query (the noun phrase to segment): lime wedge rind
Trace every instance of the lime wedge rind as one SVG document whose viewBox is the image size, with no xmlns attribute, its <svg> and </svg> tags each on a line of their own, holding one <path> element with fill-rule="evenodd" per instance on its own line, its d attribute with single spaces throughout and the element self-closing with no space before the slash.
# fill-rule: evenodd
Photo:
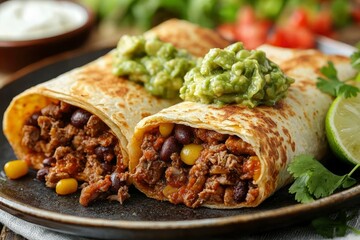
<svg viewBox="0 0 360 240">
<path fill-rule="evenodd" d="M 341 96 L 337 97 L 332 104 L 327 114 L 326 119 L 326 133 L 329 144 L 333 152 L 341 159 L 345 161 L 350 162 L 354 164 L 360 164 L 360 94 L 356 97 L 348 98 L 346 99 Z"/>
</svg>

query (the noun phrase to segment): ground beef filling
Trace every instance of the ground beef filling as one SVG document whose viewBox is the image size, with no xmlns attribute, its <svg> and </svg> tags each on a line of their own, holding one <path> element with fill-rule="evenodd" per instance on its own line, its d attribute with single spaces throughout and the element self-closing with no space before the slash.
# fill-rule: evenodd
<svg viewBox="0 0 360 240">
<path fill-rule="evenodd" d="M 67 178 L 76 178 L 81 184 L 82 189 L 80 199 L 82 205 L 86 206 L 93 200 L 100 197 L 109 197 L 122 203 L 126 199 L 129 197 L 127 184 L 128 180 L 128 174 L 124 165 L 122 156 L 118 141 L 116 137 L 105 123 L 101 121 L 98 117 L 84 110 L 60 101 L 52 103 L 43 108 L 38 112 L 33 113 L 26 121 L 22 130 L 23 135 L 22 140 L 22 145 L 28 148 L 29 152 L 26 157 L 29 162 L 33 158 L 41 158 L 42 166 L 37 173 L 37 178 L 45 183 L 47 187 L 54 188 L 59 180 Z"/>
<path fill-rule="evenodd" d="M 232 206 L 244 202 L 250 203 L 255 200 L 258 195 L 258 188 L 254 181 L 260 176 L 260 162 L 250 145 L 239 138 L 235 136 L 231 136 L 204 129 L 196 129 L 183 125 L 175 125 L 170 135 L 165 137 L 159 132 L 159 128 L 155 128 L 144 135 L 143 141 L 141 146 L 142 154 L 133 176 L 134 180 L 143 187 L 147 188 L 161 198 L 166 198 L 171 202 L 177 204 L 182 203 L 190 207 L 198 207 L 207 203 L 217 203 Z M 185 163 L 182 158 L 182 151 L 188 144 L 193 145 L 201 145 L 202 149 L 199 155 L 193 164 L 189 165 Z"/>
</svg>

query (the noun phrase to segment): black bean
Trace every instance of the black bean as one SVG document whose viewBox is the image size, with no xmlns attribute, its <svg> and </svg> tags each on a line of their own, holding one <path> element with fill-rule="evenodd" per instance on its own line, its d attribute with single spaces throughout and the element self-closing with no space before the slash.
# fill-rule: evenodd
<svg viewBox="0 0 360 240">
<path fill-rule="evenodd" d="M 82 128 L 88 121 L 92 114 L 82 109 L 78 109 L 72 114 L 71 119 L 71 124 L 76 127 L 78 128 Z"/>
<path fill-rule="evenodd" d="M 187 144 L 191 143 L 193 136 L 192 128 L 188 126 L 184 125 L 176 125 L 175 130 L 175 134 L 174 134 L 177 141 L 184 145 Z"/>
<path fill-rule="evenodd" d="M 54 164 L 56 163 L 56 159 L 53 157 L 47 157 L 49 158 L 45 158 L 42 163 L 44 163 L 42 164 L 46 167 L 50 167 Z"/>
<path fill-rule="evenodd" d="M 116 192 L 114 193 L 118 192 L 119 188 L 123 185 L 122 184 L 118 175 L 119 174 L 115 172 L 113 173 L 112 173 L 110 178 L 111 178 L 112 185 L 110 190 L 113 192 Z"/>
<path fill-rule="evenodd" d="M 101 164 L 102 167 L 105 174 L 108 174 L 112 172 L 113 165 L 109 164 L 111 163 L 105 162 Z"/>
<path fill-rule="evenodd" d="M 247 193 L 249 189 L 247 182 L 243 181 L 240 181 L 235 185 L 234 190 L 234 200 L 238 203 L 245 201 Z"/>
<path fill-rule="evenodd" d="M 47 167 L 45 167 L 37 171 L 37 173 L 36 178 L 41 181 L 44 182 L 45 182 L 45 178 L 47 174 L 48 176 L 49 170 L 49 168 Z"/>
<path fill-rule="evenodd" d="M 98 158 L 101 158 L 99 159 L 103 160 L 105 159 L 107 155 L 112 154 L 112 148 L 101 146 L 97 147 L 96 147 L 94 151 Z"/>
<path fill-rule="evenodd" d="M 38 121 L 37 121 L 39 117 L 40 115 L 41 117 L 41 112 L 37 112 L 33 113 L 26 121 L 25 124 L 27 125 L 38 126 Z"/>
<path fill-rule="evenodd" d="M 170 160 L 171 154 L 172 154 L 176 152 L 180 152 L 181 148 L 180 144 L 179 144 L 174 136 L 170 136 L 170 137 L 166 139 L 161 149 L 160 154 L 160 159 L 164 161 L 166 161 Z"/>
</svg>

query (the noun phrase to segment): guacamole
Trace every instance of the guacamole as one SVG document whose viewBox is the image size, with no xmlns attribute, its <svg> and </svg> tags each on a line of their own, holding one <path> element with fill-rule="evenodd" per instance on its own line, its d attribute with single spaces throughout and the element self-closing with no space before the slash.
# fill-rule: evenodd
<svg viewBox="0 0 360 240">
<path fill-rule="evenodd" d="M 180 96 L 183 100 L 201 102 L 207 104 L 214 103 L 220 105 L 233 103 L 242 104 L 250 107 L 254 107 L 261 104 L 266 105 L 273 105 L 279 100 L 285 96 L 290 85 L 294 80 L 284 75 L 279 66 L 268 59 L 263 51 L 255 50 L 246 50 L 241 43 L 235 43 L 223 49 L 211 49 L 200 63 L 186 74 L 184 84 L 180 91 Z"/>
<path fill-rule="evenodd" d="M 165 98 L 175 98 L 179 96 L 179 90 L 183 84 L 185 74 L 192 68 L 195 66 L 196 59 L 189 54 L 184 50 L 176 49 L 172 44 L 163 42 L 157 39 L 147 39 L 142 36 L 129 36 L 125 35 L 118 41 L 117 52 L 113 72 L 116 76 L 126 76 L 130 80 L 143 84 L 146 90 L 153 95 Z"/>
</svg>

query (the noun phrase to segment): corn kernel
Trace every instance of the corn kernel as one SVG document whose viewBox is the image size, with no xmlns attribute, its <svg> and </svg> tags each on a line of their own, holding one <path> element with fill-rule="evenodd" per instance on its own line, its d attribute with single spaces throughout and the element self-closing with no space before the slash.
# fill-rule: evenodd
<svg viewBox="0 0 360 240">
<path fill-rule="evenodd" d="M 172 123 L 163 123 L 159 125 L 159 130 L 160 134 L 164 137 L 168 137 L 171 133 L 174 127 L 174 124 Z"/>
<path fill-rule="evenodd" d="M 68 178 L 66 179 L 61 179 L 56 185 L 56 193 L 60 195 L 67 195 L 76 192 L 78 187 L 78 183 L 76 179 L 72 178 Z"/>
<path fill-rule="evenodd" d="M 6 176 L 10 179 L 17 179 L 21 177 L 26 175 L 28 172 L 29 168 L 26 162 L 27 161 L 21 160 L 12 160 L 14 161 L 10 161 L 5 164 L 4 169 Z"/>
<path fill-rule="evenodd" d="M 178 191 L 178 189 L 173 187 L 169 185 L 167 185 L 163 190 L 163 192 L 162 190 L 164 196 L 167 197 L 172 194 Z"/>
<path fill-rule="evenodd" d="M 195 161 L 199 158 L 200 154 L 203 149 L 202 145 L 200 145 L 192 143 L 193 144 L 184 145 L 184 146 L 181 151 L 180 156 L 181 159 L 185 164 L 190 165 L 194 165 Z"/>
</svg>

